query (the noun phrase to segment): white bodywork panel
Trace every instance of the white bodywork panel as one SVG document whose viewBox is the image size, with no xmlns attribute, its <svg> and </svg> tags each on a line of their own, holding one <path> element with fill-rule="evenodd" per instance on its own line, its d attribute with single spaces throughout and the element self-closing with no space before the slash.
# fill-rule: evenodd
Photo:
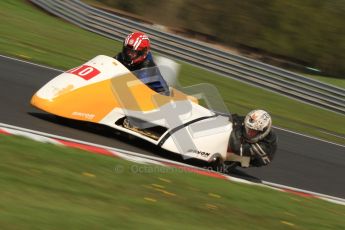
<svg viewBox="0 0 345 230">
<path fill-rule="evenodd" d="M 205 161 L 209 161 L 215 156 L 221 156 L 222 160 L 226 160 L 229 136 L 232 130 L 232 124 L 227 117 L 217 115 L 213 112 L 188 99 L 181 100 L 171 100 L 158 108 L 150 111 L 135 111 L 124 108 L 116 107 L 98 122 L 111 127 L 136 136 L 148 141 L 170 151 Z M 130 71 L 119 62 L 113 58 L 102 55 L 100 55 L 78 67 L 63 73 L 50 81 L 36 93 L 39 98 L 51 101 L 56 97 L 76 89 L 120 76 L 130 74 Z M 142 120 L 154 125 L 164 127 L 168 130 L 156 140 L 142 134 L 115 124 L 120 118 L 129 117 Z M 92 75 L 92 70 L 98 73 L 89 79 L 85 79 L 82 77 Z M 173 84 L 175 73 L 171 73 L 171 79 Z M 70 73 L 76 70 L 78 74 Z M 173 69 L 177 71 L 177 67 Z"/>
<path fill-rule="evenodd" d="M 127 73 L 130 73 L 130 71 L 115 59 L 104 55 L 99 55 L 87 62 L 81 66 L 90 66 L 90 68 L 85 68 L 84 73 L 86 74 L 94 68 L 101 72 L 95 77 L 87 81 L 81 77 L 79 77 L 74 74 L 68 73 L 80 67 L 77 67 L 65 72 L 54 78 L 50 81 L 43 87 L 37 92 L 37 96 L 44 99 L 51 100 L 55 98 L 60 92 L 68 87 L 72 90 L 80 88 L 84 86 L 89 85 L 118 76 L 121 76 Z"/>
</svg>

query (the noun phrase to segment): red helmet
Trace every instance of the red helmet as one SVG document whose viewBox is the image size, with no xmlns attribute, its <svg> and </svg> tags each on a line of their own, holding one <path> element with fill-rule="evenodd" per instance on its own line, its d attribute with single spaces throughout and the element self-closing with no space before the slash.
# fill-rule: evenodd
<svg viewBox="0 0 345 230">
<path fill-rule="evenodd" d="M 139 64 L 145 60 L 148 54 L 150 47 L 150 43 L 149 39 L 144 33 L 140 32 L 135 32 L 130 34 L 129 34 L 124 41 L 122 55 L 123 53 L 123 58 L 126 64 L 129 65 L 134 65 Z"/>
</svg>

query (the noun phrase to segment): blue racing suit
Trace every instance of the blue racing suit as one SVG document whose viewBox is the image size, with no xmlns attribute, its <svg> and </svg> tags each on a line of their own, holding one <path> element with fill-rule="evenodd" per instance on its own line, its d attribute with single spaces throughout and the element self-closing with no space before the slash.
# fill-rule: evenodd
<svg viewBox="0 0 345 230">
<path fill-rule="evenodd" d="M 134 65 L 129 65 L 125 62 L 123 57 L 122 52 L 118 53 L 114 58 L 118 60 L 120 62 L 128 69 L 132 72 L 144 83 L 154 91 L 164 95 L 169 95 L 169 88 L 166 82 L 162 76 L 158 68 L 149 68 L 152 67 L 156 67 L 156 63 L 155 65 L 151 52 L 149 52 L 145 60 L 142 62 L 138 64 Z"/>
</svg>

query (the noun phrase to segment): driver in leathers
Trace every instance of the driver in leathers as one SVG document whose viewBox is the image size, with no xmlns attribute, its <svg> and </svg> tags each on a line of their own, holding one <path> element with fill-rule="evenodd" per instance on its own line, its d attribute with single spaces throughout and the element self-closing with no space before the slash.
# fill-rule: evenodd
<svg viewBox="0 0 345 230">
<path fill-rule="evenodd" d="M 233 130 L 230 136 L 229 147 L 232 152 L 240 156 L 250 157 L 250 166 L 258 167 L 263 166 L 269 164 L 272 160 L 275 154 L 277 147 L 277 138 L 274 132 L 271 130 L 272 122 L 271 116 L 264 110 L 253 110 L 244 117 L 236 114 L 232 115 L 233 125 Z"/>
<path fill-rule="evenodd" d="M 135 71 L 151 67 L 155 67 L 156 65 L 153 59 L 153 57 L 150 51 L 150 41 L 147 35 L 141 32 L 133 32 L 126 37 L 123 43 L 123 48 L 121 52 L 117 54 L 114 58 L 121 62 L 125 67 L 131 71 Z M 169 88 L 166 82 L 159 72 L 158 68 L 147 70 L 151 72 L 146 74 L 145 71 L 140 71 L 140 75 L 135 75 L 153 90 L 157 92 L 165 95 L 169 95 Z M 156 77 L 151 77 L 152 75 L 152 70 L 155 71 L 153 74 Z"/>
</svg>

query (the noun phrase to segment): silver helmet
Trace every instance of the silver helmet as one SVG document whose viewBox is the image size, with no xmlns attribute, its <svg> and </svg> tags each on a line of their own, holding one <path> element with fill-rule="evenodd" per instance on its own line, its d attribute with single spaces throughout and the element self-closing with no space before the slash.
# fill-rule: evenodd
<svg viewBox="0 0 345 230">
<path fill-rule="evenodd" d="M 247 114 L 244 120 L 245 133 L 245 137 L 251 142 L 254 143 L 262 139 L 267 136 L 271 129 L 272 124 L 272 120 L 271 117 L 266 111 L 262 110 L 253 110 Z"/>
</svg>

